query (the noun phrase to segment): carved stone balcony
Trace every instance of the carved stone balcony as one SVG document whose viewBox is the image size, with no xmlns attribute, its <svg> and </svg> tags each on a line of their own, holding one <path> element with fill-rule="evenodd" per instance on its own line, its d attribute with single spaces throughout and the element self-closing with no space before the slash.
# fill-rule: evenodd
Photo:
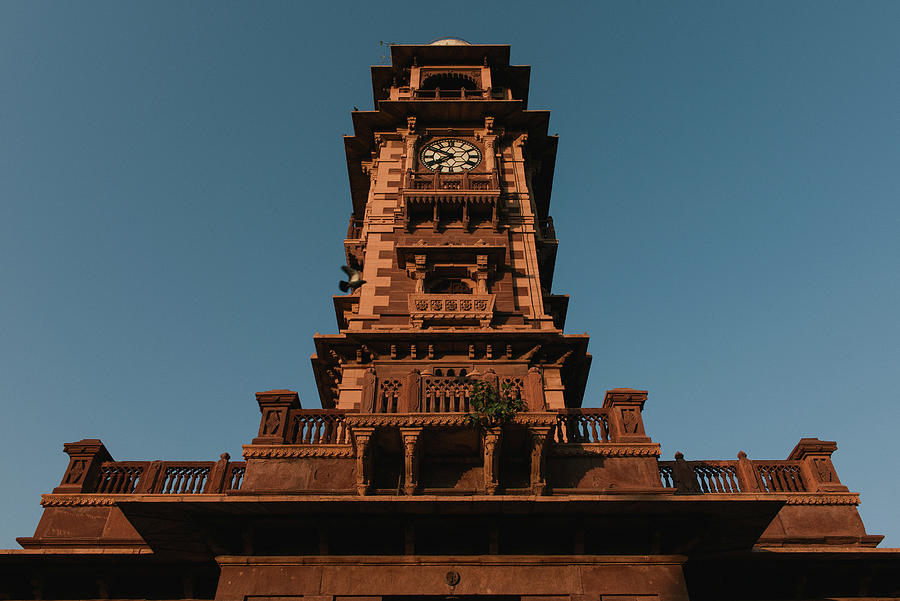
<svg viewBox="0 0 900 601">
<path fill-rule="evenodd" d="M 416 327 L 422 327 L 425 322 L 445 322 L 478 321 L 481 327 L 489 327 L 493 315 L 495 302 L 495 294 L 474 294 L 470 295 L 454 294 L 436 294 L 414 293 L 409 295 L 409 311 L 412 324 Z"/>
</svg>

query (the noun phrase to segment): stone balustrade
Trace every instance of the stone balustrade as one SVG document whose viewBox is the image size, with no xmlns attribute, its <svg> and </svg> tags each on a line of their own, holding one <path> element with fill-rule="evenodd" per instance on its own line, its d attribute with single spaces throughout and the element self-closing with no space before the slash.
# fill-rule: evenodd
<svg viewBox="0 0 900 601">
<path fill-rule="evenodd" d="M 70 455 L 70 461 L 61 483 L 53 492 L 57 494 L 73 493 L 84 494 L 216 494 L 240 489 L 246 468 L 245 462 L 231 462 L 229 454 L 223 453 L 218 461 L 114 461 L 99 440 L 88 439 L 65 445 L 66 452 Z"/>
<path fill-rule="evenodd" d="M 686 461 L 681 453 L 676 453 L 675 461 L 659 461 L 660 478 L 664 487 L 676 489 L 678 493 L 687 494 L 773 493 L 780 494 L 818 492 L 847 492 L 847 488 L 840 484 L 830 459 L 830 450 L 806 457 L 803 446 L 814 442 L 820 446 L 829 444 L 815 439 L 802 439 L 788 460 L 749 460 L 744 452 L 739 453 L 737 460 L 716 460 Z"/>
<path fill-rule="evenodd" d="M 495 303 L 495 295 L 491 294 L 438 294 L 414 293 L 409 295 L 408 306 L 411 321 L 415 326 L 420 327 L 427 321 L 478 321 L 482 327 L 488 327 L 493 316 Z"/>
</svg>

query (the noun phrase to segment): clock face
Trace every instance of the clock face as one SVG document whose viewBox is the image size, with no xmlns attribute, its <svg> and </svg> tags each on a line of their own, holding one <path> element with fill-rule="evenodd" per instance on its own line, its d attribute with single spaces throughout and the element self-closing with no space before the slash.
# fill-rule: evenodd
<svg viewBox="0 0 900 601">
<path fill-rule="evenodd" d="M 481 153 L 474 144 L 460 139 L 440 139 L 427 144 L 422 150 L 420 156 L 421 163 L 430 170 L 445 173 L 458 173 L 475 168 L 481 161 Z"/>
</svg>

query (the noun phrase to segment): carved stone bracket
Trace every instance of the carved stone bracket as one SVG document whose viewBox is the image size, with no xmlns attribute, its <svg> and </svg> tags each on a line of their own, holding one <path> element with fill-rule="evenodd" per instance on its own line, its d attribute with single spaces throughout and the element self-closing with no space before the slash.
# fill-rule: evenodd
<svg viewBox="0 0 900 601">
<path fill-rule="evenodd" d="M 489 495 L 493 495 L 497 494 L 499 483 L 500 450 L 502 435 L 502 427 L 487 428 L 483 433 L 483 453 L 484 451 L 483 465 L 484 483 L 485 493 Z"/>
<path fill-rule="evenodd" d="M 419 436 L 424 428 L 400 428 L 400 432 L 402 437 L 404 448 L 404 482 L 403 487 L 405 495 L 413 495 L 418 487 L 419 453 Z"/>
</svg>

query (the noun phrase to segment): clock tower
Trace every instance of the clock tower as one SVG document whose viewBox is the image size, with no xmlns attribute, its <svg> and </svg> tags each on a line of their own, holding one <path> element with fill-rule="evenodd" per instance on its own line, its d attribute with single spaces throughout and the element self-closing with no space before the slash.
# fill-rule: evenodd
<svg viewBox="0 0 900 601">
<path fill-rule="evenodd" d="M 528 109 L 529 67 L 510 65 L 508 45 L 473 45 L 449 38 L 427 45 L 392 45 L 392 64 L 371 69 L 376 110 L 353 112 L 354 135 L 344 138 L 352 204 L 344 245 L 352 292 L 333 298 L 339 333 L 315 336 L 313 363 L 321 408 L 304 408 L 296 391 L 276 389 L 255 394 L 261 415 L 256 435 L 243 448 L 243 462 L 223 453 L 217 461 L 116 461 L 98 438 L 64 444 L 69 461 L 58 487 L 42 497 L 43 514 L 33 536 L 17 539 L 25 549 L 0 552 L 0 599 L 142 599 L 248 601 L 785 601 L 797 599 L 898 597 L 899 550 L 873 549 L 883 537 L 867 533 L 856 509 L 860 497 L 841 482 L 831 459 L 836 443 L 803 437 L 784 460 L 756 460 L 739 451 L 731 460 L 660 460 L 660 448 L 645 432 L 642 417 L 647 391 L 614 388 L 585 408 L 582 403 L 590 361 L 587 335 L 565 335 L 567 296 L 551 293 L 557 242 L 549 209 L 557 140 L 547 134 L 549 111 Z M 496 421 L 479 412 L 487 390 L 510 412 Z"/>
<path fill-rule="evenodd" d="M 347 264 L 362 271 L 366 284 L 350 295 L 333 298 L 341 334 L 317 337 L 313 364 L 323 406 L 368 413 L 467 412 L 470 381 L 492 377 L 510 395 L 522 399 L 531 412 L 580 407 L 589 366 L 588 336 L 563 334 L 568 297 L 551 293 L 557 242 L 548 209 L 558 138 L 547 134 L 549 111 L 527 109 L 529 67 L 509 65 L 509 46 L 476 45 L 449 38 L 424 46 L 392 46 L 392 66 L 375 66 L 372 71 L 376 110 L 353 112 L 355 135 L 344 138 L 353 204 L 345 247 Z"/>
</svg>

